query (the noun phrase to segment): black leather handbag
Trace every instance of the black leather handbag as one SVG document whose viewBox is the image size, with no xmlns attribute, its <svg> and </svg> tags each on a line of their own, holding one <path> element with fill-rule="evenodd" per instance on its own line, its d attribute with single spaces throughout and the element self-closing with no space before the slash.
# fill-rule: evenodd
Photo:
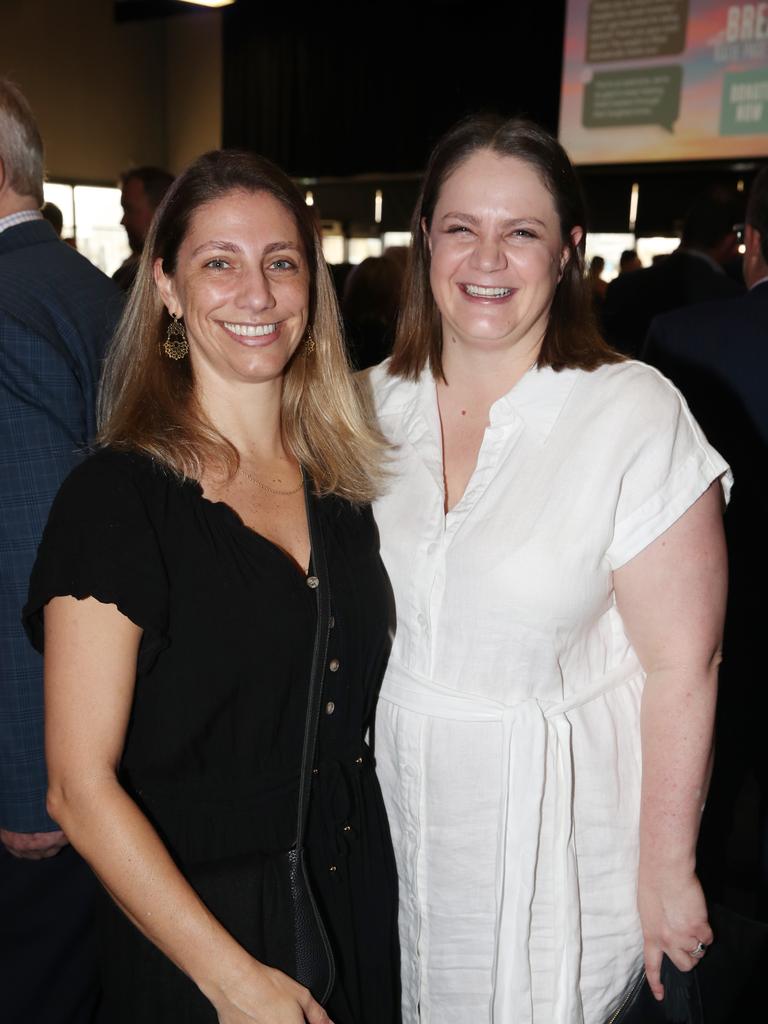
<svg viewBox="0 0 768 1024">
<path fill-rule="evenodd" d="M 764 1004 L 763 978 L 768 967 L 768 925 L 745 918 L 719 905 L 711 904 L 707 910 L 716 940 L 702 959 L 691 972 L 681 972 L 665 955 L 662 960 L 661 979 L 666 993 L 661 1003 L 655 1000 L 646 981 L 644 972 L 636 979 L 622 1003 L 607 1020 L 606 1024 L 729 1024 L 736 1021 L 753 1019 L 755 1007 Z"/>
<path fill-rule="evenodd" d="M 703 1024 L 704 1020 L 696 974 L 697 968 L 688 973 L 680 972 L 665 955 L 661 967 L 661 980 L 665 989 L 664 999 L 660 1002 L 655 999 L 647 983 L 644 971 L 637 977 L 623 1003 L 608 1019 L 607 1024 Z"/>
</svg>

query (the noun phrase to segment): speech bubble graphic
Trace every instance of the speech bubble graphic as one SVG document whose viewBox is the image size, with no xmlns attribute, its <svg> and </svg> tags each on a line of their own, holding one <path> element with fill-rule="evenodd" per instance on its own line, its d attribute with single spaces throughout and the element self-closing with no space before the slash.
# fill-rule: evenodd
<svg viewBox="0 0 768 1024">
<path fill-rule="evenodd" d="M 596 72 L 584 90 L 582 113 L 582 124 L 587 128 L 620 127 L 656 124 L 671 132 L 679 115 L 682 69 L 679 65 L 628 70 Z"/>
<path fill-rule="evenodd" d="M 747 135 L 768 133 L 768 69 L 754 69 L 746 72 L 729 72 L 724 75 L 720 125 L 720 136 L 737 135 Z M 768 150 L 768 139 L 765 148 Z"/>
<path fill-rule="evenodd" d="M 623 62 L 682 53 L 685 47 L 688 12 L 688 0 L 591 0 L 589 11 L 586 57 L 586 63 Z"/>
</svg>

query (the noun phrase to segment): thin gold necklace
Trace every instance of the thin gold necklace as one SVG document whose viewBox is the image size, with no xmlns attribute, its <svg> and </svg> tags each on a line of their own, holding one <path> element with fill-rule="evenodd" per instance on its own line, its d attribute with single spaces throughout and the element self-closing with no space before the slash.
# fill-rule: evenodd
<svg viewBox="0 0 768 1024">
<path fill-rule="evenodd" d="M 284 496 L 292 495 L 298 492 L 303 486 L 303 477 L 295 488 L 288 490 L 284 490 L 273 488 L 263 483 L 254 476 L 241 467 L 237 470 L 247 479 L 265 491 L 272 494 Z"/>
</svg>

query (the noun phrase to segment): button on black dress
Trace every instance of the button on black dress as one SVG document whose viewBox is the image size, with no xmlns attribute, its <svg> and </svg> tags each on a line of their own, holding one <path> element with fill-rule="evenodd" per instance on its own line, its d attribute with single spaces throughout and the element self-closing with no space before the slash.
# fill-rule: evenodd
<svg viewBox="0 0 768 1024">
<path fill-rule="evenodd" d="M 55 595 L 91 596 L 116 606 L 143 630 L 134 700 L 120 771 L 122 783 L 147 814 L 181 869 L 223 925 L 258 959 L 287 968 L 293 957 L 289 906 L 277 859 L 295 840 L 299 772 L 316 617 L 316 595 L 292 560 L 276 546 L 247 527 L 227 505 L 206 500 L 196 482 L 182 482 L 141 454 L 102 450 L 73 471 L 54 503 L 32 576 L 25 620 L 33 642 L 41 648 L 43 607 Z M 312 883 L 335 954 L 338 979 L 327 1008 L 335 1024 L 389 1024 L 400 1019 L 396 876 L 389 831 L 366 737 L 390 645 L 392 598 L 370 509 L 357 510 L 339 498 L 314 499 L 323 525 L 332 593 L 333 626 L 331 630 L 306 844 Z M 102 1021 L 189 1024 L 217 1021 L 215 1012 L 193 983 L 136 930 L 105 897 Z"/>
</svg>

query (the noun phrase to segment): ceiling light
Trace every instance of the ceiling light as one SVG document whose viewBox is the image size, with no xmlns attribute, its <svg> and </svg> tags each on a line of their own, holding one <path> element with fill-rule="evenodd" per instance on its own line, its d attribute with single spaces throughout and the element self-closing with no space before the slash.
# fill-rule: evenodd
<svg viewBox="0 0 768 1024">
<path fill-rule="evenodd" d="M 182 2 L 204 7 L 213 8 L 224 7 L 233 4 L 236 0 L 179 0 Z"/>
<path fill-rule="evenodd" d="M 629 219 L 629 223 L 628 227 L 630 233 L 634 233 L 636 226 L 639 198 L 639 183 L 633 183 L 631 187 Z"/>
</svg>

